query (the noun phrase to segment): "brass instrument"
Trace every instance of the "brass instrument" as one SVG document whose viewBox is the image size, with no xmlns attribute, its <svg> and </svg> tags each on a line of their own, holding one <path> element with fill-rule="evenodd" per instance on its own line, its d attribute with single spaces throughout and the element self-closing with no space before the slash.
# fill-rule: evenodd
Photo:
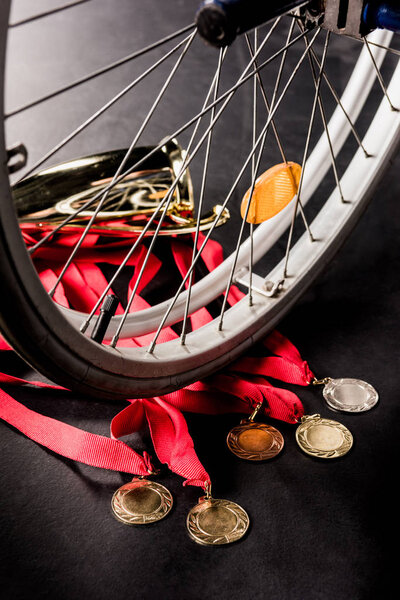
<svg viewBox="0 0 400 600">
<path fill-rule="evenodd" d="M 127 150 L 115 150 L 74 160 L 49 168 L 21 181 L 13 187 L 13 197 L 21 228 L 25 232 L 31 235 L 36 233 L 47 234 L 80 209 L 79 213 L 62 227 L 64 232 L 81 233 L 91 218 L 103 197 L 103 192 L 112 181 L 115 173 L 126 154 Z M 101 209 L 96 216 L 90 231 L 103 236 L 131 237 L 139 235 L 162 202 L 180 171 L 186 154 L 176 141 L 172 140 L 146 158 L 153 147 L 139 147 L 134 149 L 125 166 L 124 172 L 143 159 L 139 170 L 132 172 L 111 188 Z M 196 230 L 197 220 L 195 213 L 192 184 L 189 170 L 185 169 L 175 189 L 159 234 L 164 235 L 189 234 Z M 212 210 L 200 218 L 200 231 L 209 229 L 219 214 L 218 227 L 229 220 L 229 211 L 216 204 Z M 163 213 L 161 208 L 145 234 L 152 237 L 157 226 L 159 216 Z M 82 208 L 89 202 L 88 208 Z"/>
</svg>

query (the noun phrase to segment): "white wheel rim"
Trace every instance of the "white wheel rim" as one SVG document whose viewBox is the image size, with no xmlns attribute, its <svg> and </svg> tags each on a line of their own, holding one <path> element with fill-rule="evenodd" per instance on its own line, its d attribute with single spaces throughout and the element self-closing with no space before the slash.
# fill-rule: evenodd
<svg viewBox="0 0 400 600">
<path fill-rule="evenodd" d="M 341 99 L 342 104 L 353 122 L 357 119 L 367 99 L 376 78 L 376 74 L 366 47 L 364 47 L 357 62 Z M 233 253 L 217 268 L 198 282 L 193 285 L 191 297 L 191 313 L 206 305 L 216 298 L 224 291 L 233 260 Z M 320 184 L 330 167 L 329 155 L 330 151 L 326 134 L 322 134 L 307 162 L 302 191 L 302 205 L 306 204 Z M 291 203 L 275 217 L 259 226 L 254 232 L 254 263 L 266 254 L 288 227 L 292 216 L 295 198 Z M 152 307 L 129 315 L 124 325 L 124 337 L 137 337 L 155 331 L 169 305 L 169 300 Z M 373 157 L 366 158 L 360 149 L 350 166 L 358 174 L 357 178 L 365 184 L 362 189 L 368 189 L 368 182 L 374 180 L 376 167 L 382 160 L 384 156 L 381 151 L 375 154 L 375 150 L 369 150 Z M 339 153 L 351 131 L 350 123 L 339 105 L 335 110 L 329 122 L 329 131 L 335 155 Z M 387 141 L 396 140 L 399 120 L 391 110 L 384 111 L 384 107 L 379 114 L 389 125 L 384 128 L 388 136 Z M 169 326 L 183 319 L 187 293 L 182 291 L 164 326 Z M 73 327 L 79 329 L 86 315 L 60 306 L 61 311 Z M 237 274 L 249 264 L 250 241 L 246 240 L 242 245 L 236 269 Z M 393 33 L 377 30 L 368 37 L 369 41 L 385 46 L 389 46 Z M 393 76 L 390 88 L 392 97 L 396 103 L 400 86 L 400 74 L 398 69 Z M 371 50 L 378 67 L 382 64 L 387 50 L 371 45 Z M 117 329 L 121 317 L 114 317 L 109 326 L 105 340 L 110 340 Z M 331 223 L 331 217 L 336 218 L 337 214 L 333 206 L 321 214 Z M 274 281 L 282 271 L 282 264 L 278 266 L 266 279 Z M 365 145 L 369 148 L 373 147 L 374 134 L 366 134 Z M 262 287 L 263 278 L 254 275 L 256 286 Z M 290 263 L 294 265 L 293 257 L 294 251 L 292 248 Z M 93 323 L 88 327 L 87 334 L 91 334 Z M 336 197 L 335 201 L 338 205 L 341 201 Z M 350 176 L 347 174 L 347 187 Z M 301 245 L 307 242 L 303 238 Z M 376 129 L 371 125 L 370 131 Z M 352 210 L 357 204 L 352 204 Z M 385 105 L 384 98 L 381 105 Z M 346 181 L 345 175 L 342 184 Z M 350 196 L 354 195 L 353 189 Z"/>
</svg>

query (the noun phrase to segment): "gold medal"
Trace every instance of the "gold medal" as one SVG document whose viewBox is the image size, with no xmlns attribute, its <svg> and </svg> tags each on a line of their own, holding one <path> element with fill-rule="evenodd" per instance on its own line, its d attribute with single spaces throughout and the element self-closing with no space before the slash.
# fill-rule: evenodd
<svg viewBox="0 0 400 600">
<path fill-rule="evenodd" d="M 353 444 L 353 437 L 349 430 L 343 425 L 336 421 L 322 418 L 318 413 L 317 415 L 303 416 L 300 424 L 296 431 L 296 440 L 301 449 L 306 453 L 312 456 L 325 459 L 340 457 L 348 453 Z"/>
<path fill-rule="evenodd" d="M 257 461 L 261 461 L 273 458 L 281 451 L 284 445 L 284 439 L 280 432 L 275 428 L 269 425 L 262 423 L 255 423 L 254 418 L 262 407 L 262 403 L 259 403 L 250 417 L 246 420 L 242 420 L 239 426 L 232 429 L 227 436 L 227 443 L 228 447 L 235 455 L 244 460 Z"/>
<path fill-rule="evenodd" d="M 215 499 L 211 497 L 210 490 L 207 490 L 207 495 L 199 499 L 199 503 L 190 510 L 187 519 L 187 528 L 190 536 L 197 544 L 214 546 L 228 544 L 237 541 L 243 537 L 247 531 L 249 526 L 249 518 L 245 510 L 235 503 L 227 500 Z"/>
<path fill-rule="evenodd" d="M 173 502 L 172 496 L 168 489 L 158 483 L 150 481 L 146 479 L 134 478 L 132 481 L 122 486 L 114 493 L 111 504 L 114 516 L 120 521 L 128 525 L 139 525 L 152 523 L 161 520 L 170 512 Z"/>
</svg>

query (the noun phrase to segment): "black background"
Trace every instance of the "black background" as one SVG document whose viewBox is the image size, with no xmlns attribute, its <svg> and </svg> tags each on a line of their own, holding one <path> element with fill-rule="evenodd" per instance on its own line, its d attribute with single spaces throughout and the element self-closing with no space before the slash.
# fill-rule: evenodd
<svg viewBox="0 0 400 600">
<path fill-rule="evenodd" d="M 188 414 L 188 423 L 199 456 L 214 481 L 214 496 L 236 501 L 248 511 L 252 525 L 247 537 L 233 546 L 216 548 L 199 547 L 189 539 L 184 526 L 187 512 L 197 501 L 199 489 L 182 487 L 180 478 L 164 471 L 159 480 L 173 492 L 175 504 L 171 515 L 157 525 L 133 529 L 116 522 L 109 511 L 112 492 L 130 477 L 63 460 L 7 426 L 0 423 L 1 446 L 0 475 L 1 597 L 8 598 L 189 598 L 300 600 L 360 600 L 398 597 L 392 586 L 397 578 L 392 559 L 396 542 L 399 408 L 399 337 L 400 297 L 398 268 L 400 223 L 398 162 L 398 158 L 385 176 L 359 226 L 329 268 L 279 327 L 297 346 L 319 376 L 357 377 L 368 381 L 378 389 L 381 403 L 368 414 L 337 416 L 323 405 L 320 390 L 297 389 L 308 413 L 320 412 L 345 424 L 354 433 L 355 446 L 347 457 L 333 462 L 315 461 L 296 448 L 293 425 L 277 424 L 287 441 L 282 456 L 268 464 L 246 464 L 230 454 L 225 445 L 226 432 L 239 421 L 237 416 L 209 417 Z M 51 29 L 44 21 L 16 30 L 11 40 L 7 100 L 10 108 L 156 39 L 155 31 L 171 32 L 175 20 L 183 24 L 191 20 L 196 2 L 142 2 L 97 0 L 53 18 Z M 57 100 L 13 121 L 8 130 L 9 138 L 25 140 L 33 160 L 90 113 L 93 100 L 99 106 L 132 79 L 132 66 L 128 65 L 87 89 L 81 86 L 67 102 Z M 11 394 L 34 410 L 106 436 L 110 422 L 120 406 L 50 392 L 15 388 Z M 128 143 L 127 125 L 146 113 L 126 100 L 84 138 L 76 141 L 68 151 L 75 156 L 92 150 L 97 143 L 102 150 Z M 244 115 L 243 99 L 235 104 L 226 126 L 226 149 L 240 156 L 244 139 L 251 135 L 251 122 Z M 161 110 L 161 120 L 170 119 L 171 128 L 186 102 L 186 88 L 178 82 L 168 103 Z M 295 153 L 305 95 L 298 94 L 299 116 L 292 114 L 281 125 Z M 1 354 L 1 370 L 30 378 L 38 377 L 12 353 Z M 334 49 L 331 66 L 342 85 L 348 68 L 348 53 Z M 16 19 L 32 13 L 31 2 L 18 0 L 12 15 Z M 190 84 L 205 90 L 206 66 L 199 58 L 197 78 Z M 151 448 L 145 433 L 131 437 L 135 449 Z M 231 77 L 244 65 L 245 53 L 238 49 Z M 50 3 L 35 2 L 35 13 Z M 157 121 L 146 134 L 151 140 Z M 222 164 L 216 164 L 216 172 L 223 173 Z M 11 77 L 11 67 L 19 74 Z"/>
</svg>

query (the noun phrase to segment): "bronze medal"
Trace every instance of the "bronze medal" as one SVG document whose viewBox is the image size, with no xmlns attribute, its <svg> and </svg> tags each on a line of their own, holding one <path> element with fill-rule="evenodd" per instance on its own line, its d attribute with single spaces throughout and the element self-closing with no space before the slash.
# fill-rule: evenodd
<svg viewBox="0 0 400 600">
<path fill-rule="evenodd" d="M 190 511 L 187 518 L 187 528 L 190 536 L 197 544 L 214 546 L 228 544 L 237 541 L 243 537 L 248 529 L 249 525 L 249 518 L 245 510 L 235 503 L 227 500 L 216 499 L 209 497 L 204 497 L 199 499 L 199 503 L 194 507 Z"/>
<path fill-rule="evenodd" d="M 120 521 L 129 525 L 139 525 L 152 523 L 160 520 L 166 516 L 171 510 L 173 502 L 172 496 L 168 489 L 157 483 L 146 479 L 134 478 L 132 481 L 122 486 L 114 493 L 111 504 L 114 516 Z"/>
<path fill-rule="evenodd" d="M 345 426 L 338 422 L 333 420 L 321 418 L 319 414 L 308 416 L 302 416 L 301 423 L 296 431 L 296 439 L 299 446 L 305 453 L 318 458 L 328 459 L 340 457 L 348 453 L 353 444 L 353 438 L 351 433 Z"/>
<path fill-rule="evenodd" d="M 242 421 L 240 425 L 232 429 L 229 433 L 227 439 L 228 448 L 237 456 L 245 460 L 256 461 L 261 461 L 273 458 L 281 451 L 284 445 L 284 439 L 280 432 L 275 428 L 269 425 L 262 423 L 255 423 L 246 421 Z"/>
<path fill-rule="evenodd" d="M 229 450 L 241 459 L 253 461 L 262 461 L 270 459 L 276 456 L 282 449 L 284 445 L 284 440 L 282 434 L 275 428 L 267 424 L 254 422 L 254 418 L 261 408 L 262 403 L 259 403 L 251 416 L 246 420 L 242 420 L 239 426 L 232 429 L 227 436 L 227 443 Z"/>
</svg>

